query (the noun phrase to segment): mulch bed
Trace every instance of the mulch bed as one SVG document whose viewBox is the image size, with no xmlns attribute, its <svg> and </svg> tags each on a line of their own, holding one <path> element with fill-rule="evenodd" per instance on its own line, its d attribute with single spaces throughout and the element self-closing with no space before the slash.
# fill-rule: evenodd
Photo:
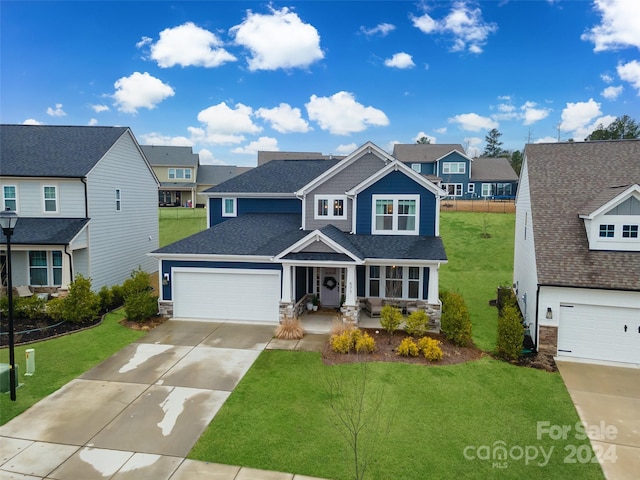
<svg viewBox="0 0 640 480">
<path fill-rule="evenodd" d="M 147 319 L 143 321 L 138 322 L 130 321 L 125 318 L 118 323 L 126 327 L 134 330 L 145 331 L 149 331 L 165 322 L 168 319 L 165 317 L 159 316 L 155 316 Z"/>
<path fill-rule="evenodd" d="M 48 339 L 75 332 L 101 324 L 102 317 L 90 321 L 75 323 L 66 321 L 62 322 L 58 322 L 46 317 L 42 318 L 33 320 L 20 318 L 14 319 L 14 339 L 15 345 L 31 343 Z M 8 321 L 5 316 L 0 323 L 0 329 L 2 333 L 0 336 L 0 347 L 8 346 Z"/>
<path fill-rule="evenodd" d="M 442 334 L 428 334 L 429 337 L 442 341 L 440 346 L 443 351 L 443 360 L 436 362 L 431 362 L 421 355 L 414 357 L 405 357 L 397 355 L 397 348 L 405 337 L 409 336 L 403 331 L 396 331 L 392 337 L 386 331 L 367 328 L 363 328 L 362 331 L 367 333 L 375 339 L 377 350 L 370 354 L 342 354 L 334 352 L 327 342 L 322 353 L 322 357 L 325 364 L 335 364 L 350 363 L 362 361 L 389 362 L 398 362 L 433 366 L 442 365 L 453 365 L 477 360 L 486 354 L 475 346 L 465 347 L 459 347 L 446 340 Z"/>
</svg>

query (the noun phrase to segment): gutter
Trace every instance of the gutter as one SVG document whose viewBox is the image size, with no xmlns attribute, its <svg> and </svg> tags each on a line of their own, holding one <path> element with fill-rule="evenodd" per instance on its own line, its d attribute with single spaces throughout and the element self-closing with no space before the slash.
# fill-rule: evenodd
<svg viewBox="0 0 640 480">
<path fill-rule="evenodd" d="M 81 180 L 84 186 L 84 190 L 85 208 L 85 218 L 89 218 L 88 211 L 88 192 L 87 177 L 82 177 Z"/>
<path fill-rule="evenodd" d="M 68 250 L 69 245 L 68 244 L 64 246 L 64 251 L 68 258 L 69 263 L 69 267 L 70 281 L 72 282 L 74 281 L 73 262 L 73 258 L 71 254 Z"/>
</svg>

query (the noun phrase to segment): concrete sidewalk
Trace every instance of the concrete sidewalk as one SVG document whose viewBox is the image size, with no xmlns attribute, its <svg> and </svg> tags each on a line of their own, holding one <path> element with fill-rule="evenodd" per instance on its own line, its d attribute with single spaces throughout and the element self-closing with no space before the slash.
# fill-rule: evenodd
<svg viewBox="0 0 640 480">
<path fill-rule="evenodd" d="M 61 388 L 0 428 L 0 479 L 102 480 L 155 479 L 187 480 L 198 479 L 235 480 L 309 480 L 310 477 L 187 460 L 186 456 L 230 394 L 260 354 L 272 340 L 274 326 L 182 321 L 167 321 L 143 337 Z M 289 343 L 276 341 L 269 348 L 313 349 L 325 340 L 309 334 L 302 342 Z"/>
</svg>

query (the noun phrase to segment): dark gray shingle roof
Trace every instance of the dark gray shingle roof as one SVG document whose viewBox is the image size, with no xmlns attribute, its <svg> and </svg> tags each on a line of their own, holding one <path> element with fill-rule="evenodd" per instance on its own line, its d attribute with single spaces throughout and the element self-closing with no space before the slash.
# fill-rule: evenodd
<svg viewBox="0 0 640 480">
<path fill-rule="evenodd" d="M 201 165 L 198 167 L 197 182 L 200 185 L 218 185 L 246 171 L 248 171 L 240 167 L 229 165 Z"/>
<path fill-rule="evenodd" d="M 268 162 L 275 160 L 322 160 L 337 159 L 339 160 L 345 158 L 344 156 L 325 155 L 320 152 L 312 152 L 268 151 L 258 151 L 257 165 L 260 166 Z"/>
<path fill-rule="evenodd" d="M 461 154 L 465 154 L 464 148 L 459 144 L 394 144 L 393 156 L 398 160 L 405 163 L 430 163 L 434 162 L 445 155 L 455 150 Z"/>
<path fill-rule="evenodd" d="M 640 182 L 640 140 L 576 142 L 550 144 L 531 144 L 526 146 L 525 153 L 531 199 L 532 221 L 539 283 L 545 285 L 556 285 L 611 289 L 640 290 L 640 252 L 590 251 L 583 221 L 578 215 L 604 190 Z"/>
<path fill-rule="evenodd" d="M 479 157 L 474 159 L 471 170 L 471 181 L 493 181 L 514 182 L 518 180 L 518 176 L 513 169 L 510 162 L 507 158 L 499 158 Z"/>
<path fill-rule="evenodd" d="M 166 146 L 140 145 L 150 165 L 155 166 L 168 166 L 191 167 L 196 168 L 199 162 L 199 155 L 192 152 L 192 147 L 178 146 Z"/>
<path fill-rule="evenodd" d="M 18 221 L 11 239 L 13 244 L 26 245 L 67 245 L 84 227 L 89 222 L 89 218 L 39 218 L 21 217 Z M 6 238 L 0 229 L 0 243 L 5 244 Z"/>
<path fill-rule="evenodd" d="M 296 191 L 330 168 L 337 164 L 339 160 L 273 160 L 213 187 L 205 192 L 226 193 L 279 193 L 290 194 Z"/>
<path fill-rule="evenodd" d="M 0 173 L 4 176 L 82 177 L 86 176 L 89 172 L 108 151 L 117 140 L 127 131 L 129 127 L 56 126 L 30 125 L 0 125 Z"/>
</svg>

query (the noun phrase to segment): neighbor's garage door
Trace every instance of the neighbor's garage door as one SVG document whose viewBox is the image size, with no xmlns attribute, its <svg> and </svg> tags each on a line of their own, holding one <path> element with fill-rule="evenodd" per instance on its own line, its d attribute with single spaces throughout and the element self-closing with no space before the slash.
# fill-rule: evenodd
<svg viewBox="0 0 640 480">
<path fill-rule="evenodd" d="M 174 317 L 181 318 L 262 322 L 278 323 L 280 292 L 280 271 L 268 270 L 208 269 L 194 269 L 186 271 L 173 271 L 173 280 Z"/>
<path fill-rule="evenodd" d="M 560 311 L 558 341 L 558 355 L 589 359 L 635 363 L 640 363 L 640 309 L 601 306 L 578 304 L 560 304 Z"/>
</svg>

